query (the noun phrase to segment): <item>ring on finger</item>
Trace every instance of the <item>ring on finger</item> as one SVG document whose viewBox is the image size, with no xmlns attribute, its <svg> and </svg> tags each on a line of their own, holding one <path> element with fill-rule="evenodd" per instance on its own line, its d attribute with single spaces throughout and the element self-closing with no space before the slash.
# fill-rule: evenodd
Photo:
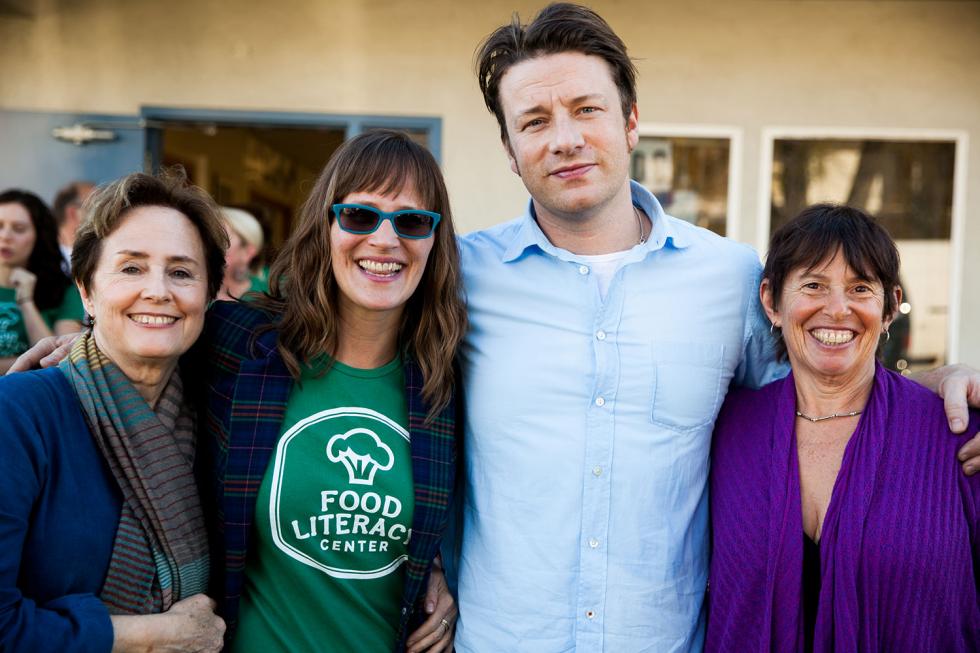
<svg viewBox="0 0 980 653">
<path fill-rule="evenodd" d="M 450 631 L 451 627 L 449 622 L 444 618 L 441 620 L 441 624 L 445 629 L 444 633 L 448 633 Z"/>
</svg>

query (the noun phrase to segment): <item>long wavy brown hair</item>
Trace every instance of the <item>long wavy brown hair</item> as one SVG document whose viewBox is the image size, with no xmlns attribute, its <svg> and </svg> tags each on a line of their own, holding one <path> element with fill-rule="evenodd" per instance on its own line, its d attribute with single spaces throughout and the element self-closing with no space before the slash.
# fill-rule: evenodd
<svg viewBox="0 0 980 653">
<path fill-rule="evenodd" d="M 353 192 L 374 192 L 389 196 L 408 186 L 414 189 L 423 206 L 417 208 L 434 211 L 443 216 L 434 235 L 435 241 L 418 287 L 407 302 L 398 333 L 399 349 L 418 363 L 423 374 L 422 394 L 428 406 L 430 419 L 449 403 L 455 378 L 453 360 L 466 330 L 466 313 L 462 290 L 459 255 L 447 192 L 440 169 L 430 152 L 400 131 L 374 130 L 348 140 L 331 156 L 301 210 L 298 223 L 270 269 L 268 293 L 252 303 L 280 318 L 274 327 L 279 332 L 278 349 L 292 377 L 299 379 L 302 365 L 324 354 L 334 356 L 338 340 L 338 287 L 332 271 L 330 242 L 331 206 Z"/>
</svg>

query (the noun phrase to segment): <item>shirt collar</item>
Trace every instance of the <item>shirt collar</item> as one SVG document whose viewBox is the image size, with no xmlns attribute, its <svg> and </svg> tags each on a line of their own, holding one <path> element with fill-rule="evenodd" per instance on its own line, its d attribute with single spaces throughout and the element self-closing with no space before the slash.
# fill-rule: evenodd
<svg viewBox="0 0 980 653">
<path fill-rule="evenodd" d="M 631 180 L 630 184 L 633 204 L 643 210 L 652 222 L 652 229 L 645 245 L 649 251 L 654 251 L 666 246 L 678 249 L 686 248 L 690 245 L 690 241 L 686 234 L 679 230 L 672 220 L 665 212 L 656 197 L 647 189 L 637 182 Z"/>
<path fill-rule="evenodd" d="M 651 233 L 644 244 L 636 246 L 647 252 L 655 251 L 667 246 L 675 248 L 685 248 L 690 244 L 686 234 L 681 233 L 671 222 L 655 196 L 639 183 L 631 180 L 630 185 L 633 204 L 641 209 L 650 219 L 652 223 Z M 503 262 L 511 262 L 519 258 L 530 248 L 536 248 L 561 260 L 575 260 L 576 255 L 553 245 L 544 234 L 537 222 L 533 205 L 533 201 L 529 199 L 524 213 L 519 220 L 519 227 L 515 230 L 513 239 L 505 251 L 503 258 Z"/>
</svg>

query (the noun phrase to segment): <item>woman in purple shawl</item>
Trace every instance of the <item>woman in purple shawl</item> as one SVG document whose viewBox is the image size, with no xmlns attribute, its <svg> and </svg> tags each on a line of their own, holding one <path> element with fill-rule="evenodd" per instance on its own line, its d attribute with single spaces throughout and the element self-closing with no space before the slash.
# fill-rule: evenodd
<svg viewBox="0 0 980 653">
<path fill-rule="evenodd" d="M 707 651 L 926 652 L 974 651 L 980 647 L 980 615 L 976 567 L 980 553 L 980 476 L 964 477 L 955 454 L 967 438 L 949 431 L 940 397 L 876 363 L 875 353 L 900 304 L 898 252 L 887 232 L 862 211 L 844 206 L 820 205 L 810 207 L 773 235 L 759 293 L 782 355 L 787 356 L 793 370 L 788 377 L 757 390 L 739 389 L 729 394 L 715 427 L 712 456 L 711 497 L 713 548 L 709 582 Z M 973 410 L 968 433 L 976 431 L 980 416 Z"/>
</svg>

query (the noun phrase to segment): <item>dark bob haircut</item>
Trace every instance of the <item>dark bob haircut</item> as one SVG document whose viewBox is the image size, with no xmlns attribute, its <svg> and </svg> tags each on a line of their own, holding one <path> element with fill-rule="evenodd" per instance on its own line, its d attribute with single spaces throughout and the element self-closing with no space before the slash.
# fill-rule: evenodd
<svg viewBox="0 0 980 653">
<path fill-rule="evenodd" d="M 828 261 L 840 250 L 848 266 L 860 277 L 868 281 L 880 281 L 884 290 L 883 318 L 888 319 L 896 311 L 894 290 L 899 286 L 900 257 L 896 246 L 888 232 L 869 215 L 860 209 L 848 206 L 823 203 L 808 207 L 772 235 L 762 277 L 768 281 L 774 302 L 778 306 L 786 278 L 796 269 L 811 270 Z M 782 338 L 778 336 L 776 345 L 779 358 L 786 358 L 786 348 Z"/>
<path fill-rule="evenodd" d="M 589 8 L 571 3 L 554 3 L 547 6 L 527 25 L 521 24 L 519 16 L 515 13 L 510 24 L 497 28 L 477 47 L 476 68 L 479 85 L 487 107 L 495 116 L 500 127 L 503 143 L 509 142 L 499 89 L 501 79 L 510 67 L 527 60 L 547 55 L 572 52 L 596 56 L 607 62 L 618 88 L 624 117 L 628 118 L 636 99 L 636 70 L 623 42 L 604 19 Z"/>
<path fill-rule="evenodd" d="M 218 208 L 208 193 L 199 187 L 190 185 L 182 168 L 177 167 L 155 174 L 133 173 L 98 188 L 84 203 L 86 217 L 78 231 L 73 249 L 71 270 L 74 280 L 89 292 L 102 252 L 102 240 L 115 230 L 122 218 L 132 210 L 141 207 L 157 206 L 173 209 L 183 214 L 192 223 L 199 235 L 203 245 L 207 275 L 208 300 L 213 300 L 220 288 L 223 278 L 228 237 Z"/>
<path fill-rule="evenodd" d="M 29 214 L 36 236 L 34 245 L 26 265 L 27 269 L 37 277 L 34 294 L 34 302 L 41 311 L 59 306 L 63 300 L 66 289 L 71 285 L 71 281 L 61 268 L 62 255 L 58 245 L 57 227 L 54 215 L 45 203 L 35 194 L 24 190 L 12 189 L 0 193 L 0 204 L 16 203 L 22 206 Z"/>
</svg>

